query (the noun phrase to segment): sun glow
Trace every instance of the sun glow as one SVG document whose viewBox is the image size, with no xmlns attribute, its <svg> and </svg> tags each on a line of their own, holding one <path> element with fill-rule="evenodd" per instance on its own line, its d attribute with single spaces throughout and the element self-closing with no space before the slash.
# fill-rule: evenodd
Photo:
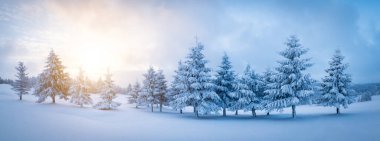
<svg viewBox="0 0 380 141">
<path fill-rule="evenodd" d="M 116 37 L 104 36 L 101 34 L 91 31 L 82 31 L 76 34 L 74 33 L 75 37 L 71 37 L 71 45 L 75 47 L 72 51 L 71 58 L 75 58 L 69 62 L 71 65 L 71 70 L 75 71 L 75 67 L 80 67 L 84 69 L 89 77 L 95 79 L 95 77 L 99 77 L 103 75 L 108 68 L 114 70 L 118 70 L 122 66 L 126 64 L 126 61 L 123 62 L 122 52 L 126 51 L 126 49 L 121 47 L 124 45 L 114 38 Z"/>
<path fill-rule="evenodd" d="M 48 46 L 54 49 L 62 59 L 68 73 L 75 77 L 78 73 L 80 67 L 85 71 L 85 75 L 92 79 L 97 79 L 105 74 L 108 68 L 115 77 L 115 81 L 122 79 L 121 81 L 126 81 L 125 75 L 130 77 L 126 78 L 133 81 L 152 64 L 153 53 L 157 52 L 157 44 L 161 44 L 162 38 L 156 24 L 152 24 L 134 10 L 111 8 L 103 4 L 98 4 L 88 5 L 79 8 L 73 7 L 62 7 L 60 3 L 49 3 L 49 10 L 52 16 L 51 20 L 44 30 L 45 32 L 39 36 L 44 37 L 48 37 L 49 42 Z"/>
</svg>

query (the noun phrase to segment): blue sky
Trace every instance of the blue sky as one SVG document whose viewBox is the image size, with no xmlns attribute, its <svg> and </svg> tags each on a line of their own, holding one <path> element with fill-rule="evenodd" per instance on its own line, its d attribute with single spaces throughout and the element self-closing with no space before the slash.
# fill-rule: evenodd
<svg viewBox="0 0 380 141">
<path fill-rule="evenodd" d="M 205 53 L 209 62 L 208 66 L 215 70 L 221 61 L 224 51 L 230 56 L 236 72 L 241 73 L 246 64 L 250 64 L 257 72 L 261 72 L 268 68 L 272 68 L 277 65 L 276 60 L 282 59 L 277 53 L 285 48 L 284 43 L 288 35 L 297 35 L 300 39 L 303 46 L 311 49 L 306 57 L 311 57 L 314 65 L 308 71 L 317 81 L 325 74 L 324 70 L 328 67 L 328 62 L 335 49 L 340 49 L 346 57 L 345 62 L 350 64 L 348 72 L 352 74 L 354 83 L 380 82 L 380 63 L 378 62 L 380 53 L 380 20 L 379 1 L 366 1 L 320 0 L 310 1 L 302 0 L 236 1 L 203 1 L 199 0 L 179 1 L 109 1 L 35 0 L 22 1 L 18 0 L 0 0 L 0 77 L 14 78 L 14 67 L 19 60 L 25 62 L 31 75 L 36 75 L 43 70 L 44 63 L 50 49 L 54 49 L 61 57 L 68 72 L 74 75 L 78 72 L 79 67 L 83 67 L 90 77 L 96 79 L 103 74 L 108 67 L 113 72 L 116 83 L 124 85 L 141 79 L 141 75 L 150 66 L 162 69 L 170 80 L 179 60 L 184 59 L 190 47 L 194 45 L 194 39 L 196 35 L 206 48 Z"/>
</svg>

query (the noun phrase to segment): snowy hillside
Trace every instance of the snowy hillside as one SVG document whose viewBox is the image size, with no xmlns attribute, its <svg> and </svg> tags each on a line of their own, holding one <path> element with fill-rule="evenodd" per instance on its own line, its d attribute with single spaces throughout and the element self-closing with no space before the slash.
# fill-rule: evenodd
<svg viewBox="0 0 380 141">
<path fill-rule="evenodd" d="M 36 99 L 33 95 L 26 95 L 23 101 L 19 101 L 17 96 L 10 90 L 10 86 L 4 84 L 0 86 L 0 140 L 3 141 L 54 141 L 117 140 L 171 140 L 175 141 L 180 140 L 251 140 L 279 141 L 294 140 L 334 141 L 338 140 L 351 141 L 365 140 L 366 141 L 374 141 L 380 139 L 380 96 L 374 96 L 373 101 L 351 104 L 348 109 L 343 109 L 341 115 L 335 115 L 335 108 L 329 108 L 314 106 L 297 106 L 298 114 L 296 118 L 292 119 L 290 113 L 290 109 L 285 109 L 284 113 L 273 113 L 269 116 L 265 116 L 263 112 L 258 111 L 258 117 L 254 118 L 250 116 L 250 113 L 244 113 L 240 111 L 244 115 L 235 116 L 231 113 L 227 113 L 227 117 L 215 116 L 202 116 L 199 120 L 191 112 L 186 112 L 182 115 L 165 108 L 163 113 L 156 112 L 152 113 L 147 109 L 135 109 L 133 105 L 126 104 L 127 100 L 124 95 L 119 95 L 115 101 L 123 103 L 117 110 L 109 111 L 96 110 L 89 106 L 82 108 L 76 105 L 60 100 L 55 104 L 50 104 L 49 100 L 41 104 L 35 103 Z M 98 101 L 99 95 L 93 95 L 94 102 Z"/>
</svg>

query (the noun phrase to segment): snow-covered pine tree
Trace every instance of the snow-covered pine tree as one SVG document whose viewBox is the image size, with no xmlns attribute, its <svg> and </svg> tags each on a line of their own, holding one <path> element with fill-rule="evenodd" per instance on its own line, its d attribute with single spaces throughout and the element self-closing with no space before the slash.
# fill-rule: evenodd
<svg viewBox="0 0 380 141">
<path fill-rule="evenodd" d="M 262 83 L 259 77 L 250 66 L 251 65 L 247 65 L 243 73 L 239 78 L 237 84 L 236 83 L 235 87 L 237 90 L 235 97 L 233 97 L 237 99 L 233 104 L 230 109 L 234 110 L 238 110 L 251 111 L 253 116 L 256 116 L 256 110 L 260 109 L 262 108 L 261 103 L 261 98 L 257 97 L 260 92 L 262 85 Z"/>
<path fill-rule="evenodd" d="M 186 107 L 187 106 L 191 106 L 192 101 L 191 101 L 186 97 L 189 95 L 190 87 L 187 72 L 189 71 L 187 66 L 183 63 L 180 60 L 178 64 L 178 68 L 175 72 L 174 79 L 172 83 L 171 84 L 170 95 L 169 97 L 171 98 L 170 103 L 169 103 L 172 108 L 176 110 L 180 110 L 180 114 L 182 114 L 182 109 Z"/>
<path fill-rule="evenodd" d="M 26 95 L 30 89 L 28 77 L 26 71 L 27 69 L 23 62 L 19 62 L 17 67 L 15 68 L 17 71 L 16 78 L 17 78 L 12 85 L 12 90 L 16 91 L 18 96 L 19 96 L 19 100 L 22 100 L 22 95 Z"/>
<path fill-rule="evenodd" d="M 276 73 L 271 69 L 267 68 L 264 72 L 261 77 L 262 78 L 263 86 L 263 91 L 265 91 L 266 90 L 271 88 L 270 85 L 271 84 L 275 82 Z M 267 104 L 271 103 L 272 97 L 266 93 L 265 92 L 262 94 L 264 94 L 263 98 L 261 104 L 262 102 L 262 106 L 264 110 L 265 109 L 267 113 L 268 116 L 269 114 L 272 109 L 268 109 L 267 106 Z"/>
<path fill-rule="evenodd" d="M 103 88 L 100 96 L 102 101 L 98 102 L 95 106 L 94 104 L 94 108 L 102 110 L 109 110 L 114 109 L 119 106 L 121 105 L 121 103 L 115 102 L 112 100 L 116 98 L 116 93 L 114 89 L 114 86 L 113 81 L 111 78 L 112 75 L 107 71 L 106 77 L 104 81 L 104 86 Z"/>
<path fill-rule="evenodd" d="M 130 93 L 130 95 L 128 99 L 129 103 L 131 104 L 135 103 L 136 104 L 136 108 L 138 108 L 138 98 L 140 94 L 141 90 L 141 88 L 139 82 L 135 81 L 137 82 L 134 84 Z"/>
<path fill-rule="evenodd" d="M 354 101 L 354 97 L 351 93 L 352 91 L 350 87 L 351 80 L 351 76 L 349 74 L 345 73 L 345 71 L 348 66 L 348 64 L 343 64 L 343 62 L 344 56 L 342 56 L 340 50 L 336 50 L 335 53 L 330 62 L 329 61 L 330 66 L 326 71 L 327 75 L 321 80 L 323 81 L 321 85 L 322 89 L 322 95 L 319 101 L 321 105 L 325 106 L 329 106 L 336 107 L 336 113 L 340 115 L 340 107 L 347 108 L 349 104 L 353 103 Z"/>
<path fill-rule="evenodd" d="M 296 36 L 291 36 L 286 43 L 287 47 L 284 51 L 280 52 L 280 55 L 286 59 L 279 61 L 280 66 L 276 68 L 277 73 L 274 83 L 270 83 L 267 90 L 265 91 L 270 102 L 265 106 L 269 111 L 273 109 L 280 110 L 287 107 L 292 107 L 292 117 L 294 118 L 296 114 L 296 107 L 297 105 L 310 103 L 310 96 L 312 96 L 313 92 L 312 84 L 313 82 L 309 74 L 302 73 L 311 65 L 308 60 L 300 57 L 309 51 L 300 45 L 299 40 Z"/>
<path fill-rule="evenodd" d="M 156 99 L 159 92 L 158 90 L 157 83 L 157 74 L 155 70 L 151 67 L 150 67 L 147 72 L 147 73 L 144 74 L 145 79 L 143 81 L 143 85 L 141 93 L 141 99 L 144 100 L 144 103 L 141 103 L 151 108 L 151 112 L 153 112 L 154 104 L 155 104 L 157 100 Z"/>
<path fill-rule="evenodd" d="M 186 65 L 188 68 L 185 74 L 187 75 L 190 88 L 189 87 L 189 91 L 184 92 L 184 96 L 178 100 L 186 103 L 190 103 L 194 107 L 194 111 L 197 117 L 201 114 L 216 113 L 218 112 L 220 108 L 217 104 L 221 101 L 218 95 L 214 92 L 215 85 L 213 84 L 210 72 L 211 72 L 211 69 L 206 67 L 207 62 L 204 58 L 204 54 L 201 52 L 205 49 L 203 45 L 197 41 L 195 47 L 191 48 L 191 52 L 187 57 Z"/>
<path fill-rule="evenodd" d="M 220 107 L 222 107 L 223 111 L 223 116 L 226 116 L 226 109 L 230 107 L 233 103 L 235 99 L 234 98 L 236 90 L 234 86 L 236 85 L 235 77 L 237 77 L 232 69 L 231 61 L 230 63 L 229 58 L 226 53 L 225 53 L 222 59 L 221 65 L 219 66 L 219 70 L 217 70 L 216 78 L 214 81 L 215 87 L 215 91 L 218 95 L 221 100 L 220 104 L 219 102 Z M 234 110 L 238 110 L 240 109 L 236 109 Z"/>
<path fill-rule="evenodd" d="M 162 112 L 162 109 L 163 105 L 167 100 L 166 94 L 167 92 L 167 86 L 166 82 L 165 77 L 162 70 L 158 70 L 156 76 L 156 82 L 157 92 L 158 92 L 156 96 L 156 101 L 157 99 L 160 106 L 160 112 Z"/>
<path fill-rule="evenodd" d="M 68 74 L 64 72 L 64 66 L 63 66 L 61 61 L 57 55 L 55 54 L 53 50 L 51 50 L 47 59 L 47 65 L 46 65 L 44 70 L 39 76 L 37 87 L 34 93 L 38 98 L 37 102 L 40 103 L 44 101 L 47 97 L 51 97 L 52 101 L 52 103 L 55 103 L 55 99 L 57 95 L 58 96 L 62 99 L 63 99 L 67 100 L 69 95 L 68 91 L 70 86 L 69 82 L 69 78 Z"/>
<path fill-rule="evenodd" d="M 125 91 L 126 95 L 129 95 L 127 96 L 131 95 L 132 89 L 132 85 L 130 84 L 129 83 Z"/>
<path fill-rule="evenodd" d="M 89 87 L 88 84 L 88 80 L 87 82 L 84 76 L 84 72 L 81 68 L 79 71 L 79 73 L 76 79 L 72 85 L 70 90 L 71 92 L 71 98 L 70 102 L 81 106 L 82 107 L 84 106 L 82 105 L 87 105 L 92 104 L 92 100 L 88 91 Z"/>
<path fill-rule="evenodd" d="M 133 104 L 129 102 L 129 98 L 131 97 L 132 91 L 132 84 L 131 86 L 130 82 L 125 90 L 125 94 L 127 95 L 128 103 Z"/>
</svg>

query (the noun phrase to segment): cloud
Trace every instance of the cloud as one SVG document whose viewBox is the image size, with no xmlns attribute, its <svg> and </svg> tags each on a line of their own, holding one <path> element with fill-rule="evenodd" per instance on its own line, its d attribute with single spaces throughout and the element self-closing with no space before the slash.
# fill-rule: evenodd
<svg viewBox="0 0 380 141">
<path fill-rule="evenodd" d="M 101 63 L 88 68 L 100 69 L 94 74 L 99 75 L 109 67 L 114 71 L 117 82 L 121 84 L 132 83 L 136 80 L 141 80 L 141 75 L 150 65 L 163 69 L 168 78 L 171 78 L 178 61 L 185 58 L 189 48 L 194 45 L 194 37 L 197 36 L 205 45 L 206 58 L 210 61 L 209 66 L 216 70 L 224 51 L 229 55 L 237 72 L 241 72 L 246 64 L 250 64 L 260 73 L 267 68 L 276 66 L 276 60 L 281 59 L 278 52 L 284 49 L 285 39 L 290 35 L 295 34 L 299 36 L 303 45 L 311 50 L 307 57 L 312 57 L 313 67 L 308 70 L 314 78 L 319 79 L 323 76 L 330 57 L 337 48 L 341 49 L 346 58 L 346 62 L 350 63 L 350 70 L 356 83 L 380 81 L 380 64 L 376 61 L 380 51 L 380 26 L 377 14 L 379 11 L 375 8 L 370 8 L 373 4 L 339 0 L 313 1 L 292 0 L 288 1 L 273 0 L 267 1 L 121 1 L 108 1 L 104 0 L 92 1 L 34 1 L 27 4 L 19 2 L 10 2 L 2 7 L 8 8 L 14 6 L 24 10 L 17 13 L 8 13 L 0 7 L 0 21 L 0 28 L 7 34 L 0 34 L 0 41 L 4 46 L 6 39 L 23 45 L 27 56 L 36 62 L 36 66 L 42 66 L 48 51 L 51 47 L 56 50 L 70 71 L 76 73 L 79 66 L 89 58 L 93 58 L 90 54 L 99 54 L 98 61 L 111 62 L 106 66 Z M 19 53 L 12 51 L 4 51 L 2 60 Z M 4 70 L 4 75 L 8 75 L 10 70 Z M 35 73 L 42 69 L 33 68 Z M 23 19 L 27 19 L 27 24 L 23 24 Z M 11 25 L 16 25 L 10 30 Z"/>
</svg>

